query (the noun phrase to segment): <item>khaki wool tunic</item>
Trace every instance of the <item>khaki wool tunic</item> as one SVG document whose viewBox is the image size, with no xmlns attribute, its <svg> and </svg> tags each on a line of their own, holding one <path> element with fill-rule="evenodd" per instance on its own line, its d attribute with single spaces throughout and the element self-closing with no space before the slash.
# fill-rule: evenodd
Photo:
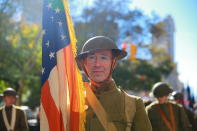
<svg viewBox="0 0 197 131">
<path fill-rule="evenodd" d="M 12 108 L 15 108 L 16 110 L 16 120 L 15 124 L 14 131 L 28 131 L 28 126 L 26 118 L 24 111 L 22 111 L 19 107 L 13 106 L 9 107 L 5 107 L 6 114 L 9 124 L 10 124 L 12 112 L 12 110 L 11 112 Z M 3 107 L 1 107 L 0 110 L 0 131 L 7 131 L 4 121 L 3 116 L 2 110 L 3 112 Z"/>
<path fill-rule="evenodd" d="M 95 94 L 95 95 L 105 110 L 111 122 L 112 121 L 114 123 L 118 131 L 125 131 L 127 125 L 129 124 L 126 119 L 125 112 L 125 102 L 125 92 L 124 92 L 117 88 L 115 82 L 113 81 L 106 87 L 98 88 L 101 90 L 97 90 L 95 91 L 93 87 L 93 90 Z M 131 128 L 132 131 L 151 131 L 151 125 L 147 115 L 145 111 L 145 109 L 144 105 L 142 101 L 139 97 L 131 96 L 135 101 L 135 105 L 136 111 L 131 114 L 131 116 L 133 116 Z M 104 129 L 98 118 L 90 106 L 89 106 L 86 112 L 86 131 L 104 131 Z M 131 108 L 133 107 L 129 107 L 127 108 Z"/>
</svg>

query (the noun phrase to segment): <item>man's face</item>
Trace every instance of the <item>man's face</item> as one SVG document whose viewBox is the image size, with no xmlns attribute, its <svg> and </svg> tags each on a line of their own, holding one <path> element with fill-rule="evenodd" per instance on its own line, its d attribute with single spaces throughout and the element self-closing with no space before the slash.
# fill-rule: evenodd
<svg viewBox="0 0 197 131">
<path fill-rule="evenodd" d="M 4 96 L 4 101 L 6 106 L 10 106 L 16 103 L 16 97 L 14 96 Z"/>
<path fill-rule="evenodd" d="M 107 79 L 110 74 L 111 67 L 112 61 L 112 52 L 109 50 L 99 50 L 101 51 L 97 51 L 93 53 L 89 54 L 88 55 L 85 60 L 85 67 L 88 74 L 91 80 L 93 80 L 95 82 L 102 82 Z"/>
</svg>

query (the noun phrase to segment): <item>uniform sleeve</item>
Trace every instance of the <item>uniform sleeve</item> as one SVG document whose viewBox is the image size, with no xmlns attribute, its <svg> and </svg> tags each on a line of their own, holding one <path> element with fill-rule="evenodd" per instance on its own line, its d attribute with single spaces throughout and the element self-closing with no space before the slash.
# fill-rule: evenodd
<svg viewBox="0 0 197 131">
<path fill-rule="evenodd" d="M 21 110 L 20 113 L 20 125 L 21 131 L 29 131 L 27 122 L 27 118 L 25 112 Z"/>
<path fill-rule="evenodd" d="M 135 114 L 133 123 L 131 129 L 133 131 L 152 131 L 152 129 L 150 121 L 145 110 L 145 108 L 143 102 L 139 97 L 136 101 L 136 112 Z"/>
<path fill-rule="evenodd" d="M 152 117 L 150 117 L 154 115 L 152 115 L 152 111 L 148 105 L 145 109 L 147 113 L 149 119 L 152 124 Z M 153 127 L 152 126 L 152 128 L 153 128 Z"/>
<path fill-rule="evenodd" d="M 187 116 L 185 112 L 183 107 L 180 107 L 180 115 L 181 119 L 180 117 L 181 124 L 183 127 L 182 126 L 183 131 L 191 131 L 192 129 L 191 125 Z"/>
</svg>

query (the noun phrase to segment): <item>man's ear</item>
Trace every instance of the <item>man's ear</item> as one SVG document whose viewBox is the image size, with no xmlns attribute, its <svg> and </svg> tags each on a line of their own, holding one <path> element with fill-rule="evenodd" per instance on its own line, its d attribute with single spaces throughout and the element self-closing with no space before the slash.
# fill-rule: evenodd
<svg viewBox="0 0 197 131">
<path fill-rule="evenodd" d="M 114 64 L 114 68 L 116 68 L 117 64 L 117 59 Z"/>
<path fill-rule="evenodd" d="M 117 59 L 115 58 L 113 59 L 112 60 L 112 65 L 113 71 L 117 65 Z"/>
</svg>

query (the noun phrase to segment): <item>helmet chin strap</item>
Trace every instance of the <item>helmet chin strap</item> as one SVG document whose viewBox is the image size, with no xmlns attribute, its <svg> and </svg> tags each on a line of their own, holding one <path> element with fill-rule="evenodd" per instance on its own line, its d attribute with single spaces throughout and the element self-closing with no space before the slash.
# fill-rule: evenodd
<svg viewBox="0 0 197 131">
<path fill-rule="evenodd" d="M 93 86 L 98 87 L 103 87 L 107 84 L 112 81 L 112 73 L 116 65 L 117 58 L 115 57 L 116 58 L 112 58 L 111 62 L 111 66 L 110 71 L 108 76 L 104 81 L 100 82 L 96 82 L 90 78 L 90 76 L 88 74 L 86 69 L 84 65 L 85 65 L 85 62 L 83 61 L 80 62 L 80 64 L 85 73 Z"/>
</svg>

